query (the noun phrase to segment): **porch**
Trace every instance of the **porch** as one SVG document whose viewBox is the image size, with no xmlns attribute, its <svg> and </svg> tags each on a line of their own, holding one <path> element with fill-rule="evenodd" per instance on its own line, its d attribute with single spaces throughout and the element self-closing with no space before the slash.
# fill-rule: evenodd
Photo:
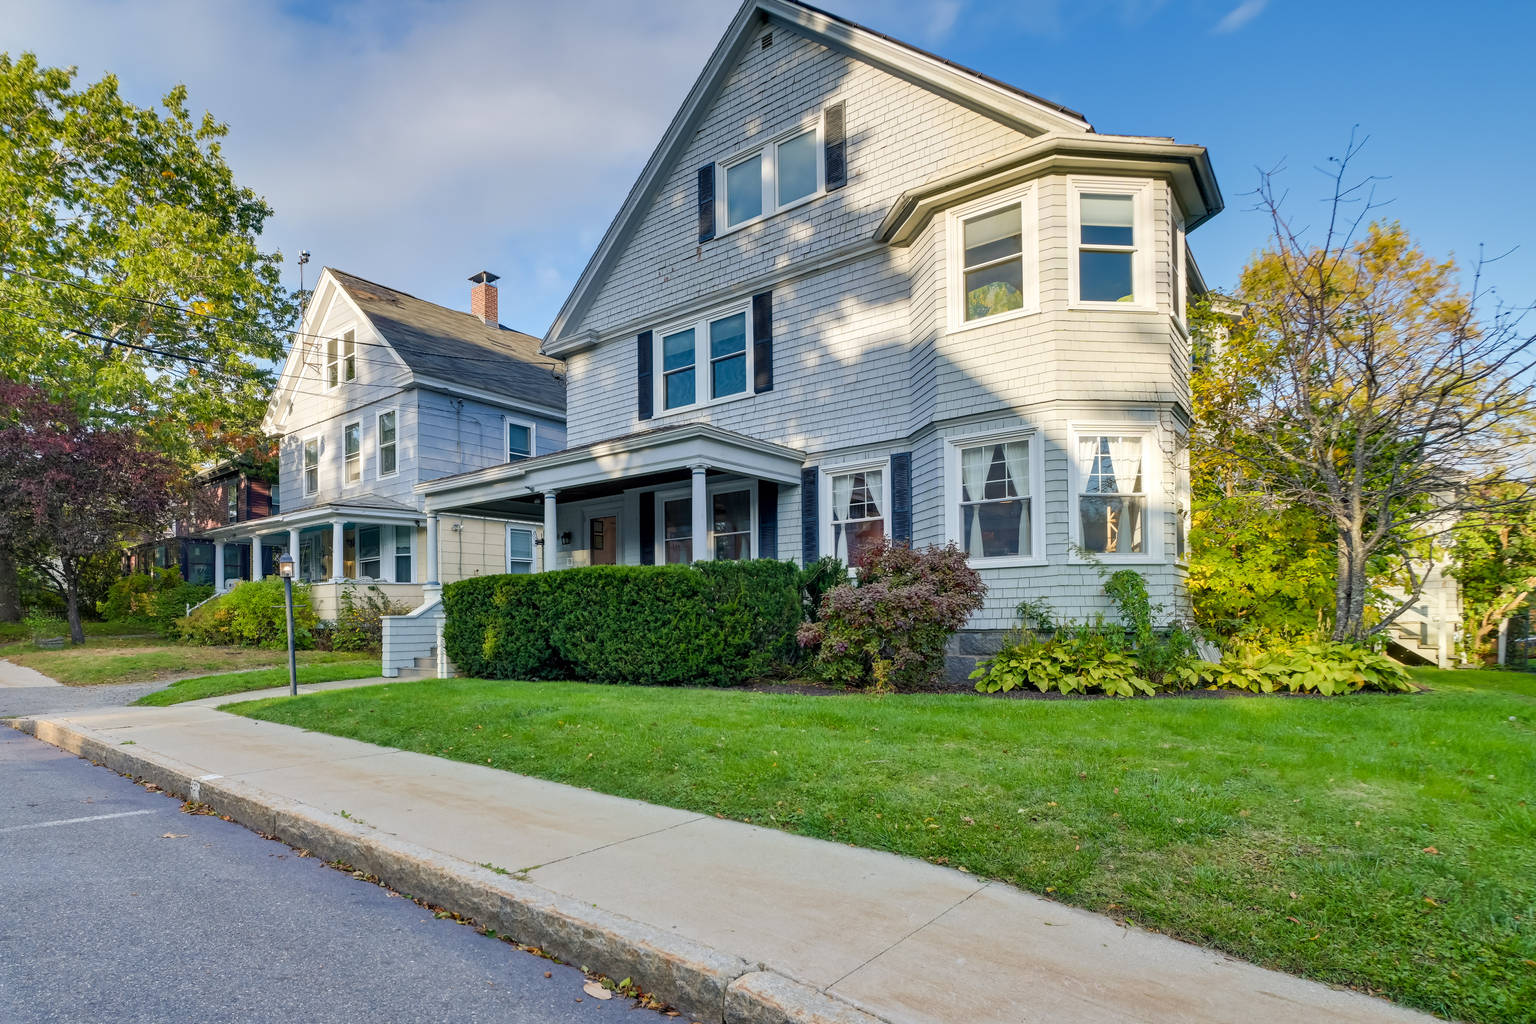
<svg viewBox="0 0 1536 1024">
<path fill-rule="evenodd" d="M 525 520 L 526 526 L 511 525 L 508 549 L 526 551 L 525 559 L 509 558 L 509 571 L 541 571 L 597 564 L 684 564 L 704 560 L 779 557 L 781 490 L 800 485 L 804 456 L 797 450 L 703 424 L 687 424 L 636 433 L 561 452 L 426 483 L 416 488 L 425 498 L 429 544 L 441 515 L 470 514 Z"/>
<path fill-rule="evenodd" d="M 313 605 L 320 619 L 335 619 L 344 588 L 375 586 L 392 600 L 413 607 L 421 603 L 423 591 L 422 570 L 418 565 L 423 516 L 412 509 L 333 505 L 316 507 L 282 515 L 220 527 L 207 533 L 212 549 L 212 583 L 219 594 L 242 580 L 257 581 L 277 573 L 277 561 L 284 553 L 293 553 L 298 563 L 296 578 L 310 584 Z"/>
</svg>

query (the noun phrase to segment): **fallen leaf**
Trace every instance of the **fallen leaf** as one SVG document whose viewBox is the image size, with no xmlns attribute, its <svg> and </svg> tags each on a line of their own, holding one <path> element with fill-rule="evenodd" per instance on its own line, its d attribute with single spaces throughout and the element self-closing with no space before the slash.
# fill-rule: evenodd
<svg viewBox="0 0 1536 1024">
<path fill-rule="evenodd" d="M 1428 846 L 1422 849 L 1423 854 L 1438 855 L 1441 853 L 1433 846 Z"/>
<path fill-rule="evenodd" d="M 1287 920 L 1293 923 L 1299 924 L 1303 923 L 1299 919 L 1293 916 L 1287 916 Z"/>
<path fill-rule="evenodd" d="M 172 839 L 179 838 L 187 838 L 190 834 L 182 834 L 170 833 L 162 834 L 160 838 Z"/>
<path fill-rule="evenodd" d="M 597 982 L 588 981 L 583 987 L 583 991 L 588 995 L 601 1000 L 608 1000 L 612 998 L 612 993 Z"/>
</svg>

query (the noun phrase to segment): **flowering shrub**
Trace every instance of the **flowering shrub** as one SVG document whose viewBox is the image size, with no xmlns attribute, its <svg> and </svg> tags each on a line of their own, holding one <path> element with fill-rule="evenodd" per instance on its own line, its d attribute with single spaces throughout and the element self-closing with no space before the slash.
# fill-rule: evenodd
<svg viewBox="0 0 1536 1024">
<path fill-rule="evenodd" d="M 858 583 L 833 586 L 822 598 L 817 620 L 802 623 L 796 636 L 801 648 L 815 648 L 814 669 L 825 679 L 879 689 L 918 689 L 932 687 L 942 682 L 946 641 L 980 607 L 986 590 L 978 573 L 967 564 L 966 556 L 955 544 L 918 550 L 885 542 L 862 561 Z"/>
</svg>

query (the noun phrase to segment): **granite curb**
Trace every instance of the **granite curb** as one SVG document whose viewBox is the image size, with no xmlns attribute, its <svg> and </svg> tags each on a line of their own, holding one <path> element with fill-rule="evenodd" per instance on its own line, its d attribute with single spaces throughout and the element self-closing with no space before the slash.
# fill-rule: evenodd
<svg viewBox="0 0 1536 1024">
<path fill-rule="evenodd" d="M 46 718 L 18 718 L 8 724 L 47 743 L 182 798 L 203 804 L 222 816 L 330 862 L 340 862 L 374 877 L 393 889 L 461 915 L 527 945 L 536 946 L 562 960 L 614 978 L 632 978 L 638 986 L 698 1021 L 725 1024 L 892 1024 L 833 995 L 730 954 L 510 876 L 433 851 L 360 823 L 269 793 L 242 781 L 214 776 L 172 758 L 113 741 L 94 730 Z"/>
</svg>

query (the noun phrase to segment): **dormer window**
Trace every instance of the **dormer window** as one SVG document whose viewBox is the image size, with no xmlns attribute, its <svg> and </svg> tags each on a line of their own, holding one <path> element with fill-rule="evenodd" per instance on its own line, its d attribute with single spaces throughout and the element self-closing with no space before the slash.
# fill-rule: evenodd
<svg viewBox="0 0 1536 1024">
<path fill-rule="evenodd" d="M 727 230 L 739 227 L 815 197 L 823 191 L 822 148 L 820 144 L 820 127 L 795 132 L 721 164 L 721 179 L 719 191 L 719 214 Z"/>
</svg>

